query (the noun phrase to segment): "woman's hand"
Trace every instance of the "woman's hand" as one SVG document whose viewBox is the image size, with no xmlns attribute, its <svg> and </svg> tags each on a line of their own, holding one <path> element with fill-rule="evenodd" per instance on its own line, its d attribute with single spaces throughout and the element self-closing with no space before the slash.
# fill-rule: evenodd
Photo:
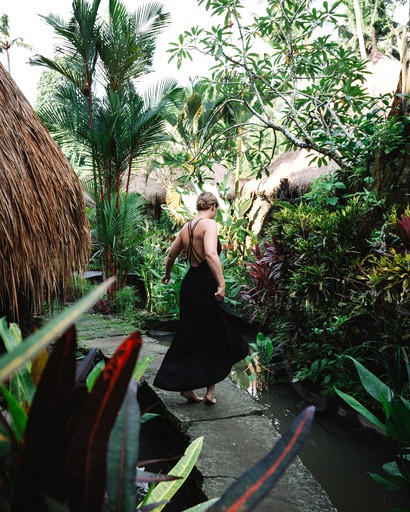
<svg viewBox="0 0 410 512">
<path fill-rule="evenodd" d="M 163 284 L 168 284 L 169 280 L 170 282 L 170 277 L 172 276 L 164 274 L 161 280 Z"/>
<path fill-rule="evenodd" d="M 225 285 L 219 285 L 216 292 L 215 293 L 215 299 L 218 301 L 223 299 L 225 295 Z"/>
</svg>

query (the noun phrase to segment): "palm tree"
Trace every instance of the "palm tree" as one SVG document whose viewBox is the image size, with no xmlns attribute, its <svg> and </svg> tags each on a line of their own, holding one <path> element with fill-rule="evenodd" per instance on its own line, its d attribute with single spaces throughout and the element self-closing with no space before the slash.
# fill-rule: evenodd
<svg viewBox="0 0 410 512">
<path fill-rule="evenodd" d="M 345 22 L 339 27 L 339 36 L 346 42 L 348 47 L 359 51 L 361 59 L 366 59 L 368 55 L 374 47 L 374 41 L 377 41 L 377 46 L 383 51 L 393 57 L 398 57 L 398 52 L 394 45 L 394 41 L 398 36 L 398 28 L 392 17 L 391 0 L 343 0 L 342 4 L 345 6 Z"/>
<path fill-rule="evenodd" d="M 0 31 L 1 35 L 0 52 L 5 53 L 6 55 L 8 72 L 11 73 L 10 58 L 10 49 L 15 46 L 29 50 L 32 50 L 33 48 L 30 44 L 24 43 L 21 37 L 10 39 L 10 35 L 9 20 L 8 15 L 3 14 L 0 19 Z"/>
<path fill-rule="evenodd" d="M 126 243 L 124 236 L 132 212 L 129 206 L 128 195 L 130 176 L 138 164 L 163 138 L 163 114 L 166 109 L 168 95 L 177 85 L 172 81 L 162 80 L 143 93 L 136 88 L 135 81 L 149 71 L 155 47 L 155 39 L 168 22 L 169 16 L 163 12 L 162 4 L 154 2 L 139 7 L 135 13 L 128 12 L 121 0 L 109 0 L 108 20 L 102 19 L 99 15 L 100 0 L 95 0 L 90 4 L 85 0 L 73 0 L 73 16 L 66 22 L 53 15 L 44 18 L 64 40 L 58 50 L 58 57 L 53 60 L 40 56 L 31 59 L 31 63 L 53 69 L 65 77 L 65 81 L 56 89 L 56 101 L 39 110 L 39 115 L 59 143 L 68 144 L 74 141 L 81 142 L 87 152 L 92 170 L 92 193 L 96 204 L 97 248 L 105 275 L 117 275 L 117 285 L 122 286 L 125 276 L 116 274 L 122 266 L 122 252 Z"/>
</svg>

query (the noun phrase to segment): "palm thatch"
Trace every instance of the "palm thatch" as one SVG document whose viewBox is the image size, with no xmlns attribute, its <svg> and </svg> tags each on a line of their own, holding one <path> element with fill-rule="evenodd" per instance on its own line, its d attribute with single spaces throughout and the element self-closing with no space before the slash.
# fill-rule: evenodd
<svg viewBox="0 0 410 512">
<path fill-rule="evenodd" d="M 150 170 L 144 169 L 131 177 L 129 188 L 129 192 L 136 192 L 140 194 L 148 201 L 152 215 L 156 218 L 160 218 L 161 208 L 161 204 L 169 204 L 175 208 L 177 208 L 180 202 L 179 195 L 174 195 L 177 179 L 187 171 L 180 169 L 169 169 L 165 167 L 160 169 Z M 202 168 L 203 178 L 209 183 L 215 184 L 217 186 L 221 184 L 225 179 L 228 169 L 221 164 L 213 163 L 212 169 Z M 229 192 L 228 198 L 233 196 L 234 192 L 234 181 L 231 174 L 228 181 Z"/>
<path fill-rule="evenodd" d="M 268 199 L 279 198 L 283 198 L 287 199 L 300 196 L 307 192 L 315 179 L 338 168 L 337 164 L 331 160 L 327 166 L 318 167 L 310 162 L 317 153 L 303 149 L 296 151 L 286 152 L 282 154 L 271 163 L 268 168 L 269 175 L 260 179 L 253 179 L 244 184 L 241 190 L 243 195 L 250 197 L 257 196 L 261 196 Z"/>
<path fill-rule="evenodd" d="M 64 290 L 70 282 L 73 271 L 82 269 L 88 261 L 90 248 L 90 235 L 84 207 L 84 199 L 79 181 L 68 161 L 40 121 L 29 103 L 5 69 L 0 63 L 0 130 L 2 142 L 0 150 L 0 228 L 1 232 L 0 255 L 2 262 L 0 269 L 0 313 L 11 320 L 25 323 L 27 319 L 22 317 L 31 313 L 35 315 L 41 312 L 45 299 L 50 299 L 52 292 Z"/>
<path fill-rule="evenodd" d="M 381 95 L 395 93 L 399 79 L 401 68 L 401 64 L 380 52 L 376 46 L 375 46 L 369 56 L 366 65 L 366 69 L 369 73 L 366 77 L 365 85 L 368 93 L 373 97 L 377 97 Z"/>
</svg>

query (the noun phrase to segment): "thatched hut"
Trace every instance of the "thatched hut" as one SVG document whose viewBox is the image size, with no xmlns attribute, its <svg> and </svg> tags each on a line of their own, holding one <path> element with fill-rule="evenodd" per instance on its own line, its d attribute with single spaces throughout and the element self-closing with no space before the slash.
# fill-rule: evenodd
<svg viewBox="0 0 410 512">
<path fill-rule="evenodd" d="M 161 212 L 161 205 L 168 203 L 175 208 L 179 207 L 180 197 L 173 194 L 177 180 L 182 174 L 186 172 L 181 169 L 170 169 L 164 166 L 164 168 L 147 171 L 143 170 L 132 176 L 129 187 L 129 192 L 137 192 L 143 196 L 148 202 L 150 211 L 154 218 L 159 219 Z M 211 183 L 218 187 L 225 179 L 228 169 L 221 164 L 213 163 L 212 169 L 203 169 L 203 176 L 206 182 Z M 234 181 L 232 175 L 230 175 L 227 185 L 229 189 L 228 197 L 232 197 L 234 192 Z"/>
<path fill-rule="evenodd" d="M 241 187 L 241 194 L 246 197 L 253 197 L 254 201 L 248 215 L 251 220 L 251 226 L 254 233 L 258 234 L 261 230 L 266 216 L 270 209 L 273 200 L 278 199 L 290 200 L 299 197 L 309 191 L 314 180 L 319 177 L 339 168 L 334 161 L 329 162 L 327 166 L 318 167 L 315 163 L 311 163 L 312 159 L 317 153 L 303 149 L 296 151 L 285 152 L 275 159 L 271 163 L 268 167 L 269 175 L 260 179 L 251 179 Z"/>
<path fill-rule="evenodd" d="M 279 198 L 283 198 L 290 199 L 302 195 L 308 191 L 316 178 L 338 168 L 337 164 L 332 161 L 327 165 L 319 168 L 315 163 L 311 163 L 313 157 L 318 155 L 315 151 L 299 150 L 282 153 L 279 157 L 272 161 L 268 168 L 268 175 L 260 179 L 253 179 L 244 184 L 242 188 L 242 194 L 250 197 L 258 195 L 268 199 Z"/>
<path fill-rule="evenodd" d="M 372 97 L 377 97 L 381 95 L 395 93 L 399 79 L 401 68 L 400 62 L 394 60 L 380 52 L 375 45 L 369 56 L 366 65 L 366 70 L 369 74 L 366 75 L 366 83 L 365 83 L 367 91 Z"/>
<path fill-rule="evenodd" d="M 79 181 L 71 166 L 7 71 L 0 63 L 0 127 L 2 144 L 0 150 L 0 228 L 1 232 L 0 255 L 2 262 L 0 269 L 0 315 L 11 321 L 17 321 L 26 332 L 33 327 L 33 316 L 41 313 L 45 300 L 50 299 L 54 292 L 64 290 L 71 281 L 72 272 L 83 268 L 88 262 L 90 246 L 89 228 L 85 213 L 83 195 Z"/>
</svg>

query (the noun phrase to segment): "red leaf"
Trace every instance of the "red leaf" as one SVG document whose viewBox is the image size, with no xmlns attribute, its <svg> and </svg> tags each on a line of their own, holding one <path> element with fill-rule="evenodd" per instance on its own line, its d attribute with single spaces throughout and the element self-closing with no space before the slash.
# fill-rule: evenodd
<svg viewBox="0 0 410 512">
<path fill-rule="evenodd" d="M 139 332 L 135 332 L 126 339 L 107 363 L 102 373 L 95 384 L 92 391 L 80 412 L 70 448 L 67 464 L 67 487 L 69 491 L 68 502 L 71 510 L 80 510 L 84 512 L 101 512 L 104 496 L 106 477 L 106 458 L 109 437 L 128 387 L 137 359 L 142 342 Z"/>
<path fill-rule="evenodd" d="M 13 510 L 26 512 L 27 510 L 48 511 L 42 496 L 47 495 L 61 502 L 65 502 L 64 478 L 65 462 L 69 444 L 70 434 L 70 422 L 73 411 L 73 403 L 74 381 L 76 365 L 76 341 L 75 328 L 71 327 L 57 341 L 44 370 L 30 410 L 27 423 L 22 457 L 16 481 L 14 495 Z"/>
</svg>

